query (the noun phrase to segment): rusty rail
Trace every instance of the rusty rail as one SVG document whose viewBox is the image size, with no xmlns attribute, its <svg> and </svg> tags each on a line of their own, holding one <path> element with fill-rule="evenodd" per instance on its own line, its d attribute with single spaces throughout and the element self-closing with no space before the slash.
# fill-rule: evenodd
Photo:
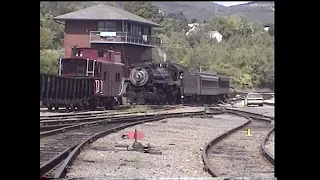
<svg viewBox="0 0 320 180">
<path fill-rule="evenodd" d="M 131 114 L 120 114 L 112 116 L 107 116 L 109 115 L 104 116 L 88 117 L 80 119 L 75 118 L 59 120 L 54 120 L 40 121 L 40 126 L 43 127 L 50 125 L 58 125 L 65 124 L 80 123 L 91 122 L 99 120 L 108 119 L 113 120 L 121 118 L 130 118 L 138 115 L 136 114 L 138 113 L 133 113 Z M 142 114 L 137 116 L 145 116 L 149 115 L 150 117 L 150 114 Z"/>
<path fill-rule="evenodd" d="M 87 111 L 83 112 L 71 113 L 51 115 L 40 115 L 40 120 L 48 120 L 57 119 L 73 118 L 80 118 L 84 117 L 85 118 L 89 116 L 104 115 L 112 115 L 133 114 L 135 113 L 125 112 L 109 111 L 97 110 L 97 112 Z M 153 110 L 166 110 L 173 109 L 176 107 L 172 106 L 165 106 L 155 105 L 151 105 L 147 107 L 149 107 Z M 125 105 L 118 109 L 124 110 L 128 109 L 133 106 L 131 105 Z"/>
<path fill-rule="evenodd" d="M 68 157 L 64 157 L 66 156 L 67 152 L 63 152 L 64 154 L 59 156 L 60 162 L 64 161 L 63 162 L 63 164 L 58 168 L 54 177 L 59 178 L 64 177 L 67 171 L 67 167 L 71 166 L 74 161 L 86 144 L 89 144 L 102 137 L 120 130 L 124 129 L 128 127 L 147 122 L 155 121 L 160 120 L 166 118 L 179 117 L 183 116 L 183 117 L 187 116 L 202 115 L 206 113 L 203 111 L 196 111 L 198 112 L 194 112 L 174 113 L 160 114 L 152 116 L 145 117 L 145 120 L 140 117 L 135 117 L 133 118 L 137 121 L 135 122 L 134 122 L 123 124 L 111 129 L 102 132 L 88 138 L 86 140 L 79 144 L 78 143 L 71 152 L 68 151 Z M 59 163 L 55 162 L 56 163 L 50 162 L 53 161 L 59 158 L 52 158 L 49 162 L 46 162 L 47 166 L 52 168 L 57 167 L 53 165 Z M 223 112 L 214 111 L 216 112 L 209 113 L 212 114 L 216 114 L 221 113 Z M 46 172 L 50 172 L 49 171 L 47 167 Z M 42 171 L 45 172 L 44 170 Z"/>
<path fill-rule="evenodd" d="M 263 155 L 267 160 L 267 161 L 273 165 L 274 165 L 274 156 L 266 149 L 265 145 L 268 140 L 270 136 L 274 131 L 274 128 L 272 128 L 268 133 L 262 142 L 261 147 L 261 152 Z"/>
<path fill-rule="evenodd" d="M 115 113 L 107 112 L 95 112 L 93 113 L 89 113 L 83 114 L 85 113 L 77 114 L 65 114 L 50 116 L 40 116 L 40 123 L 43 122 L 47 122 L 61 120 L 75 118 L 79 119 L 83 118 L 87 118 L 92 117 L 105 115 L 103 116 L 112 116 L 119 115 L 130 114 L 130 112 Z"/>
<path fill-rule="evenodd" d="M 138 117 L 144 118 L 147 117 L 154 116 L 152 115 L 138 115 L 133 116 L 129 116 L 121 117 L 122 116 L 116 117 L 105 117 L 91 118 L 79 120 L 62 120 L 62 122 L 56 121 L 49 124 L 57 124 L 55 125 L 48 125 L 40 127 L 40 137 L 45 137 L 49 135 L 52 135 L 70 130 L 74 130 L 78 127 L 84 127 L 83 124 L 89 126 L 95 124 L 111 124 L 118 123 L 131 122 L 133 118 Z M 61 124 L 64 122 L 71 122 L 73 123 Z"/>
<path fill-rule="evenodd" d="M 209 149 L 223 139 L 231 134 L 232 134 L 238 130 L 248 125 L 252 120 L 253 119 L 265 121 L 272 123 L 273 121 L 271 120 L 267 121 L 264 116 L 263 118 L 259 117 L 260 114 L 249 113 L 242 111 L 237 111 L 239 110 L 234 111 L 233 109 L 224 109 L 222 110 L 226 113 L 238 115 L 239 116 L 244 117 L 249 120 L 248 121 L 222 134 L 206 143 L 203 149 L 202 156 L 205 168 L 211 176 L 216 177 L 220 176 L 219 175 L 219 172 L 213 167 L 210 164 L 208 158 Z M 252 118 L 250 116 L 250 115 L 254 117 Z M 270 119 L 272 118 L 270 117 L 269 117 Z"/>
<path fill-rule="evenodd" d="M 229 112 L 232 112 L 244 114 L 250 117 L 251 118 L 261 118 L 259 119 L 263 118 L 266 119 L 270 119 L 275 120 L 273 116 L 268 116 L 260 114 L 250 112 L 238 110 L 239 109 L 231 109 L 226 107 L 225 109 Z"/>
<path fill-rule="evenodd" d="M 40 167 L 40 176 L 44 176 L 46 174 L 54 168 L 66 158 L 69 154 L 77 145 L 75 145 L 70 148 L 68 148 L 59 154 L 55 156 L 51 159 L 44 163 Z"/>
<path fill-rule="evenodd" d="M 119 123 L 132 122 L 132 119 L 139 117 L 140 118 L 145 118 L 154 116 L 156 114 L 145 114 L 141 115 L 136 115 L 121 117 L 122 116 L 114 117 L 105 117 L 89 118 L 91 119 L 86 121 L 90 121 L 92 122 L 87 122 L 81 123 L 80 121 L 82 120 L 71 120 L 71 121 L 76 122 L 80 122 L 78 123 L 70 124 L 65 127 L 63 127 L 56 129 L 51 130 L 42 132 L 40 132 L 40 138 L 46 137 L 52 135 L 65 132 L 67 131 L 76 129 L 97 124 L 97 125 L 102 124 L 110 124 Z M 61 122 L 64 121 L 69 122 L 70 120 L 62 120 Z M 92 119 L 93 119 L 97 121 L 92 121 Z M 197 111 L 200 112 L 205 112 L 203 111 Z M 96 120 L 98 119 L 100 119 L 101 120 Z M 59 122 L 56 123 L 60 123 L 60 121 Z"/>
<path fill-rule="evenodd" d="M 52 130 L 43 132 L 40 132 L 40 138 L 41 138 L 53 135 L 60 133 L 61 133 L 72 130 L 78 129 L 84 127 L 96 125 L 106 124 L 115 123 L 123 123 L 132 121 L 136 118 L 147 118 L 151 116 L 147 116 L 141 115 L 139 116 L 123 117 L 122 118 L 120 117 L 113 119 L 109 119 L 103 118 L 105 119 L 101 120 L 85 123 L 81 123 L 73 125 L 71 125 L 57 129 Z"/>
</svg>

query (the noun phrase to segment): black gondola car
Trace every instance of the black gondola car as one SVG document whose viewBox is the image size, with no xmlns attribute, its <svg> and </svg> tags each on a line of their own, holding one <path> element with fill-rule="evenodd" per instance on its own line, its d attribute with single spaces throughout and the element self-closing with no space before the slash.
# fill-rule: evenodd
<svg viewBox="0 0 320 180">
<path fill-rule="evenodd" d="M 40 99 L 45 105 L 50 104 L 49 109 L 53 109 L 54 104 L 56 109 L 60 106 L 67 104 L 72 105 L 79 106 L 77 107 L 84 106 L 88 106 L 91 99 L 96 91 L 95 79 L 91 77 L 71 77 L 59 76 L 44 74 L 40 74 Z"/>
</svg>

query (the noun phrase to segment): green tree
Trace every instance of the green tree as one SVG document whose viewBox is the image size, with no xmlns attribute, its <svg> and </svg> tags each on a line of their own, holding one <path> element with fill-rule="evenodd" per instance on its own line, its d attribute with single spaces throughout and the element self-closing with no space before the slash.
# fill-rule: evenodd
<svg viewBox="0 0 320 180">
<path fill-rule="evenodd" d="M 48 50 L 40 50 L 40 73 L 57 74 L 58 72 L 58 63 L 60 55 L 58 51 Z"/>
<path fill-rule="evenodd" d="M 195 23 L 200 22 L 196 19 L 191 19 L 191 23 Z"/>
<path fill-rule="evenodd" d="M 50 49 L 54 46 L 52 46 L 52 41 L 53 35 L 51 31 L 51 30 L 48 29 L 40 26 L 40 50 L 46 49 Z"/>
<path fill-rule="evenodd" d="M 161 13 L 159 11 L 158 7 L 151 4 L 151 2 L 145 1 L 131 1 L 129 2 L 125 2 L 124 5 L 124 10 L 128 11 L 132 13 L 147 19 L 156 23 L 161 23 L 163 19 L 163 17 Z"/>
</svg>

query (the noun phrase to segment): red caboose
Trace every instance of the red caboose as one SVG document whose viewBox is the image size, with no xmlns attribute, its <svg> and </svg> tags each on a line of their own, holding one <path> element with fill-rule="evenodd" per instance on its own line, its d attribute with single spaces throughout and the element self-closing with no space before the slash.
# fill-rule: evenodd
<svg viewBox="0 0 320 180">
<path fill-rule="evenodd" d="M 75 108 L 82 109 L 88 107 L 94 109 L 99 106 L 103 106 L 107 109 L 112 109 L 115 104 L 121 103 L 121 98 L 118 98 L 121 93 L 123 85 L 122 79 L 124 70 L 124 64 L 113 61 L 115 55 L 114 51 L 104 49 L 82 48 L 78 48 L 74 47 L 72 50 L 73 56 L 69 58 L 60 58 L 59 63 L 59 77 L 55 77 L 55 80 L 47 80 L 51 78 L 42 78 L 40 81 L 44 88 L 40 87 L 40 98 L 51 110 L 53 106 L 57 109 L 61 106 L 74 109 Z M 86 85 L 87 81 L 78 81 L 82 78 L 85 79 L 92 78 L 92 85 Z M 72 96 L 64 96 L 68 92 L 73 92 Z M 88 96 L 82 96 L 87 92 L 93 92 Z M 69 80 L 60 80 L 56 78 L 66 78 Z M 48 91 L 49 86 L 52 90 Z M 71 80 L 74 79 L 74 82 Z"/>
</svg>

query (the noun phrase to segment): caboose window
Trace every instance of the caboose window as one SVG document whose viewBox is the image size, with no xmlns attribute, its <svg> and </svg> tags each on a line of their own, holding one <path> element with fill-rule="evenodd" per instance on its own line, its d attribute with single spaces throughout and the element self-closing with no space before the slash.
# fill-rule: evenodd
<svg viewBox="0 0 320 180">
<path fill-rule="evenodd" d="M 109 72 L 107 71 L 106 70 L 103 74 L 103 79 L 104 81 L 108 81 L 109 79 Z"/>
<path fill-rule="evenodd" d="M 120 73 L 116 73 L 116 82 L 120 82 Z"/>
<path fill-rule="evenodd" d="M 98 51 L 98 57 L 104 57 L 104 52 L 102 51 Z"/>
<path fill-rule="evenodd" d="M 106 72 L 104 72 L 103 76 L 103 80 L 106 81 Z"/>
<path fill-rule="evenodd" d="M 82 60 L 76 59 L 78 60 L 70 59 L 63 59 L 62 62 L 62 66 L 61 73 L 63 74 L 84 75 L 86 71 L 86 64 L 87 66 L 86 60 Z M 91 65 L 91 70 L 92 68 L 92 63 Z"/>
<path fill-rule="evenodd" d="M 77 64 L 77 70 L 76 74 L 84 74 L 86 70 L 85 69 L 86 65 L 85 61 L 78 61 Z"/>
</svg>

